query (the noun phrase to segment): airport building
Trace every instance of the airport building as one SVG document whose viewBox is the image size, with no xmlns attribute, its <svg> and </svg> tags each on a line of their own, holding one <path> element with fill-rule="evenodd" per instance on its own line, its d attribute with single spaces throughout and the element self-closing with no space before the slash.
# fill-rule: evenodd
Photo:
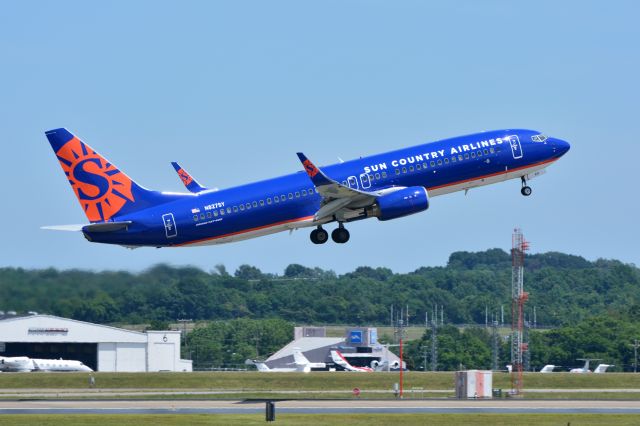
<svg viewBox="0 0 640 426">
<path fill-rule="evenodd" d="M 332 361 L 331 351 L 339 351 L 348 362 L 355 367 L 369 367 L 376 369 L 386 364 L 392 369 L 396 369 L 399 365 L 399 357 L 390 351 L 388 347 L 379 343 L 377 339 L 377 327 L 356 327 L 346 328 L 344 337 L 326 337 L 326 329 L 322 327 L 295 327 L 294 334 L 294 340 L 269 357 L 264 363 L 270 368 L 289 368 L 294 361 L 293 352 L 298 349 L 311 363 L 325 363 L 327 370 L 342 369 Z"/>
<path fill-rule="evenodd" d="M 31 358 L 77 360 L 82 362 L 94 370 L 104 372 L 146 372 L 169 371 L 192 371 L 192 361 L 180 359 L 180 331 L 153 331 L 139 332 L 48 315 L 36 315 L 18 316 L 12 315 L 0 317 L 0 357 L 26 356 Z"/>
</svg>

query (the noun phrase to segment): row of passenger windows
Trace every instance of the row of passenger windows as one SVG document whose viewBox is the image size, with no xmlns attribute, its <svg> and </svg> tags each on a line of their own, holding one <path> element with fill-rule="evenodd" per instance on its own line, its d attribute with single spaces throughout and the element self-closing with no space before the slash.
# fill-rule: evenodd
<svg viewBox="0 0 640 426">
<path fill-rule="evenodd" d="M 262 207 L 266 205 L 279 204 L 297 198 L 310 196 L 318 191 L 312 188 L 311 188 L 286 194 L 276 195 L 273 198 L 269 197 L 264 200 L 258 200 L 220 209 L 212 210 L 206 212 L 206 213 L 193 214 L 193 220 L 196 221 L 222 216 L 226 214 L 237 213 L 241 211 L 249 210 L 253 208 Z"/>
<path fill-rule="evenodd" d="M 408 169 L 409 172 L 414 172 L 414 170 L 419 170 L 425 169 L 426 170 L 429 166 L 433 168 L 437 166 L 447 165 L 451 163 L 455 163 L 461 161 L 478 158 L 484 156 L 495 153 L 496 151 L 492 146 L 488 149 L 480 150 L 464 154 L 454 155 L 450 157 L 445 157 L 444 159 L 432 160 L 429 163 L 425 162 L 421 164 L 416 164 L 415 169 L 414 166 L 409 166 Z M 403 173 L 407 173 L 407 167 L 400 168 L 395 169 L 395 174 L 398 175 L 402 172 Z"/>
</svg>

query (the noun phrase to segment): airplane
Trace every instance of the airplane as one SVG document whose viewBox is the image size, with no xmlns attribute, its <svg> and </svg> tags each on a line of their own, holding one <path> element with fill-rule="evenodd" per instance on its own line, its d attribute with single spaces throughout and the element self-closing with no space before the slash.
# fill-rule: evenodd
<svg viewBox="0 0 640 426">
<path fill-rule="evenodd" d="M 595 374 L 601 374 L 606 372 L 609 367 L 613 367 L 616 365 L 603 364 L 599 364 L 593 372 Z"/>
<path fill-rule="evenodd" d="M 332 360 L 335 364 L 341 366 L 345 371 L 364 372 L 372 372 L 375 370 L 370 367 L 357 367 L 350 364 L 345 358 L 340 351 L 335 350 L 331 350 L 330 352 Z"/>
<path fill-rule="evenodd" d="M 30 358 L 25 356 L 19 357 L 0 357 L 0 371 L 5 372 L 20 372 L 43 371 L 57 371 L 64 372 L 79 371 L 92 372 L 93 370 L 89 367 L 85 365 L 80 361 L 59 359 L 42 359 Z"/>
<path fill-rule="evenodd" d="M 552 365 L 546 365 L 538 372 L 543 373 L 553 373 L 555 368 L 559 367 L 560 366 Z"/>
<path fill-rule="evenodd" d="M 569 370 L 570 373 L 591 373 L 591 369 L 590 371 L 589 368 L 590 361 L 597 361 L 601 359 L 576 359 L 580 361 L 585 361 L 584 367 L 580 368 L 574 368 Z"/>
<path fill-rule="evenodd" d="M 541 174 L 571 148 L 568 142 L 530 130 L 497 130 L 457 137 L 339 163 L 320 168 L 301 152 L 297 154 L 304 171 L 222 190 L 206 189 L 175 162 L 174 166 L 189 193 L 161 192 L 144 188 L 65 128 L 46 131 L 46 136 L 88 220 L 89 224 L 48 226 L 43 229 L 79 231 L 91 242 L 121 245 L 128 248 L 197 246 L 233 242 L 299 228 L 313 228 L 309 237 L 314 244 L 325 244 L 330 234 L 322 226 L 334 222 L 338 224 L 331 234 L 332 241 L 342 244 L 351 239 L 345 223 L 374 217 L 381 221 L 391 220 L 428 210 L 432 197 L 514 179 L 521 180 L 521 194 L 528 197 L 533 192 L 527 181 Z"/>
<path fill-rule="evenodd" d="M 293 352 L 294 362 L 292 363 L 296 367 L 286 367 L 270 368 L 262 361 L 252 360 L 252 362 L 260 372 L 309 372 L 313 369 L 326 369 L 326 363 L 312 363 L 303 355 L 300 349 L 295 349 Z"/>
</svg>

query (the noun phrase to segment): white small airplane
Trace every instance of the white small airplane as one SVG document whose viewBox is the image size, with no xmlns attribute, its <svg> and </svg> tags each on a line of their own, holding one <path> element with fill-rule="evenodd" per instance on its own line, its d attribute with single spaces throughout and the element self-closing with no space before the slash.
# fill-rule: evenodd
<svg viewBox="0 0 640 426">
<path fill-rule="evenodd" d="M 92 372 L 93 370 L 89 367 L 85 365 L 80 361 L 59 359 L 42 359 L 30 358 L 25 356 L 19 357 L 0 357 L 0 371 L 7 372 L 21 372 L 44 371 L 55 371 L 66 372 L 79 371 Z"/>
<path fill-rule="evenodd" d="M 331 357 L 333 362 L 341 367 L 346 371 L 365 372 L 372 372 L 375 370 L 370 367 L 357 367 L 350 364 L 341 353 L 337 350 L 333 350 L 329 353 L 331 353 Z"/>
<path fill-rule="evenodd" d="M 326 368 L 326 363 L 312 363 L 302 354 L 301 350 L 296 348 L 293 353 L 294 361 L 292 364 L 294 367 L 269 368 L 265 362 L 253 360 L 251 361 L 260 372 L 309 372 L 313 369 L 322 369 Z"/>
<path fill-rule="evenodd" d="M 603 364 L 599 364 L 593 372 L 597 374 L 601 374 L 606 372 L 606 371 L 609 367 L 613 367 L 616 365 Z"/>
<path fill-rule="evenodd" d="M 546 365 L 538 372 L 543 373 L 553 373 L 554 369 L 560 366 L 550 365 Z"/>
<path fill-rule="evenodd" d="M 598 361 L 601 359 L 576 359 L 580 361 L 585 361 L 585 365 L 581 368 L 577 368 L 571 369 L 568 371 L 571 373 L 591 373 L 591 371 L 589 368 L 590 361 Z"/>
</svg>

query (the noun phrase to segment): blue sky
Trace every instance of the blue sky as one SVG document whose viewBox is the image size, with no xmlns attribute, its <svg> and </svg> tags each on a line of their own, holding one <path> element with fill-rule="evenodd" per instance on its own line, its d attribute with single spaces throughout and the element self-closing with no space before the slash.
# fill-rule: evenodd
<svg viewBox="0 0 640 426">
<path fill-rule="evenodd" d="M 220 262 L 232 271 L 244 262 L 280 274 L 290 262 L 347 272 L 361 265 L 384 266 L 403 273 L 427 265 L 443 265 L 452 251 L 510 247 L 512 227 L 522 227 L 535 252 L 562 251 L 594 259 L 604 257 L 640 264 L 637 181 L 640 53 L 639 3 L 631 1 L 599 2 L 427 1 L 347 1 L 57 2 L 22 1 L 4 4 L 0 29 L 0 121 L 4 130 L 0 222 L 4 226 L 0 266 L 141 270 L 159 262 L 196 265 L 210 271 Z M 233 244 L 195 248 L 130 250 L 87 243 L 80 234 L 40 230 L 41 225 L 80 223 L 86 221 L 42 132 L 55 127 L 68 127 L 142 185 L 155 189 L 183 190 L 169 162 L 177 160 L 203 184 L 223 188 L 299 170 L 296 151 L 303 151 L 319 165 L 482 130 L 529 127 L 569 141 L 573 149 L 543 176 L 532 181 L 533 196 L 521 197 L 517 180 L 433 199 L 429 211 L 385 224 L 372 219 L 350 225 L 351 241 L 345 245 L 312 246 L 306 229 Z"/>
</svg>

